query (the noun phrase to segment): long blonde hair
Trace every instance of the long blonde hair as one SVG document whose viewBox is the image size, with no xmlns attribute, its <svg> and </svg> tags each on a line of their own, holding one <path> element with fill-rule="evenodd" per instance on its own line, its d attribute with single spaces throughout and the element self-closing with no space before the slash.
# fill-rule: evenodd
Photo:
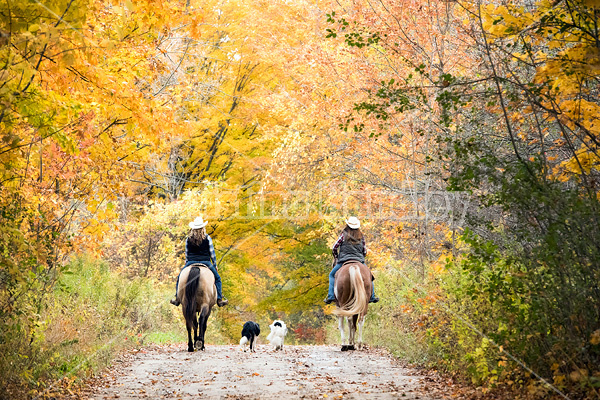
<svg viewBox="0 0 600 400">
<path fill-rule="evenodd" d="M 205 227 L 201 227 L 203 228 L 196 229 L 192 229 L 189 234 L 189 238 L 194 244 L 198 245 L 200 244 L 206 239 L 207 235 Z"/>
</svg>

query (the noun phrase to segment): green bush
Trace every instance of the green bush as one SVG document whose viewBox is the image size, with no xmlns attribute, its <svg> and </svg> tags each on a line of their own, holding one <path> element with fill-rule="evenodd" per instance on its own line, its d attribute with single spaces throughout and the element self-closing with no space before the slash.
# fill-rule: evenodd
<svg viewBox="0 0 600 400">
<path fill-rule="evenodd" d="M 14 335 L 0 343 L 0 369 L 2 373 L 2 383 L 0 397 L 19 398 L 41 393 L 49 395 L 55 391 L 59 380 L 69 381 L 89 374 L 108 364 L 118 351 L 153 341 L 164 342 L 167 336 L 172 341 L 184 340 L 185 331 L 181 326 L 176 309 L 168 304 L 167 300 L 172 293 L 172 287 L 159 286 L 149 280 L 138 278 L 129 280 L 110 270 L 105 263 L 87 258 L 75 258 L 59 278 L 54 290 L 44 298 L 40 313 L 36 315 L 21 315 L 15 318 L 27 319 L 36 328 L 32 336 L 19 335 L 17 327 Z M 15 322 L 15 327 L 26 324 Z"/>
</svg>

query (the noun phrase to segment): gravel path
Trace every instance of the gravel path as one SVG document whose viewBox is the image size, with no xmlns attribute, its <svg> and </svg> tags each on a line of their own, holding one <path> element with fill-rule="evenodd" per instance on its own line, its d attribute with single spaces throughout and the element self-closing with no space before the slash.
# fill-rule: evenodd
<svg viewBox="0 0 600 400">
<path fill-rule="evenodd" d="M 207 345 L 204 352 L 187 353 L 186 344 L 150 347 L 124 356 L 112 369 L 93 383 L 85 392 L 89 399 L 199 399 L 313 399 L 317 398 L 344 399 L 442 399 L 454 397 L 440 392 L 438 383 L 428 382 L 426 377 L 415 375 L 415 370 L 403 367 L 392 357 L 383 351 L 375 349 L 349 352 L 341 352 L 338 346 L 286 346 L 283 351 L 275 351 L 270 345 L 258 345 L 256 353 L 244 352 L 237 346 L 223 346 Z"/>
</svg>

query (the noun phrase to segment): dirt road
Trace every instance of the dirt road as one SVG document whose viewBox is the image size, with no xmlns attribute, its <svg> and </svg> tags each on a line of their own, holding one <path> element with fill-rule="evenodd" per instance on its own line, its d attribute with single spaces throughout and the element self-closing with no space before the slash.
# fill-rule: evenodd
<svg viewBox="0 0 600 400">
<path fill-rule="evenodd" d="M 258 345 L 256 353 L 244 352 L 237 346 L 223 346 L 207 345 L 205 352 L 189 353 L 185 351 L 187 345 L 183 344 L 151 347 L 125 356 L 111 371 L 96 381 L 86 392 L 87 397 L 93 399 L 188 399 L 192 398 L 213 399 L 313 399 L 319 398 L 370 399 L 442 399 L 453 398 L 448 390 L 440 391 L 439 386 L 415 374 L 414 370 L 404 368 L 385 352 L 375 349 L 342 353 L 338 346 L 286 346 L 283 351 L 276 352 L 269 345 Z"/>
</svg>

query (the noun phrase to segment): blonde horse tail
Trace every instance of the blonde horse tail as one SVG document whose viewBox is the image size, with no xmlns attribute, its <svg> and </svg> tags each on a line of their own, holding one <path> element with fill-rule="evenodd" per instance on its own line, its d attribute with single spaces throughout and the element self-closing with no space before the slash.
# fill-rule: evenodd
<svg viewBox="0 0 600 400">
<path fill-rule="evenodd" d="M 339 308 L 333 311 L 334 315 L 348 317 L 355 315 L 362 315 L 366 314 L 368 306 L 368 299 L 359 265 L 351 265 L 349 269 L 351 292 L 352 293 L 351 298 L 343 308 Z"/>
</svg>

